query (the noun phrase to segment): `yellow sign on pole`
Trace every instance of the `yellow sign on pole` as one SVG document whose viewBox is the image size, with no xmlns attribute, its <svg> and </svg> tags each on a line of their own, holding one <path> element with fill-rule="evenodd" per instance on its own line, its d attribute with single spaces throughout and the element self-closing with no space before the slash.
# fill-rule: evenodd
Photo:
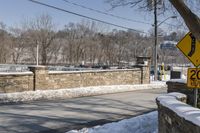
<svg viewBox="0 0 200 133">
<path fill-rule="evenodd" d="M 188 68 L 187 82 L 187 86 L 191 88 L 200 88 L 200 68 Z"/>
<path fill-rule="evenodd" d="M 177 46 L 182 53 L 194 64 L 194 66 L 198 67 L 200 64 L 200 42 L 197 40 L 195 38 L 191 32 L 187 33 L 183 39 L 177 44 Z"/>
</svg>

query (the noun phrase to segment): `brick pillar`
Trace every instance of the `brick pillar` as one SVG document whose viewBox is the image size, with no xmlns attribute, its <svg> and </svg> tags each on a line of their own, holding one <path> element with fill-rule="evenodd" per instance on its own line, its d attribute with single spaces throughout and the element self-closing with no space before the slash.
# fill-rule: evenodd
<svg viewBox="0 0 200 133">
<path fill-rule="evenodd" d="M 43 66 L 32 66 L 34 67 L 29 67 L 30 71 L 32 71 L 34 75 L 34 86 L 33 84 L 34 91 L 37 90 L 43 90 L 48 88 L 48 79 L 47 81 L 48 77 L 48 71 L 47 67 Z"/>
</svg>

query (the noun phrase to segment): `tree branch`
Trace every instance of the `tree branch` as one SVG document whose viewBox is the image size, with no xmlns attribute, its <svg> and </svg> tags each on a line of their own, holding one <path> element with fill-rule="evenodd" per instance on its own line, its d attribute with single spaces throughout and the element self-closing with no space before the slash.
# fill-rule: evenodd
<svg viewBox="0 0 200 133">
<path fill-rule="evenodd" d="M 189 29 L 194 35 L 199 41 L 200 39 L 200 20 L 198 16 L 192 12 L 189 8 L 184 2 L 183 0 L 169 0 L 171 3 L 176 9 L 182 17 L 184 19 L 185 23 Z"/>
</svg>

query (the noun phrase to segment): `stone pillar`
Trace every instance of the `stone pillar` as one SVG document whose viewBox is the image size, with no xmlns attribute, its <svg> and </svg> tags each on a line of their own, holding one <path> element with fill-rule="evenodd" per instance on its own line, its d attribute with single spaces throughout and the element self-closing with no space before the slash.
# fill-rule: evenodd
<svg viewBox="0 0 200 133">
<path fill-rule="evenodd" d="M 140 57 L 136 57 L 137 61 L 137 63 L 136 61 L 137 65 L 135 65 L 141 69 L 141 84 L 149 84 L 150 82 L 150 73 L 151 61 L 151 57 L 147 57 L 139 56 Z"/>
<path fill-rule="evenodd" d="M 150 82 L 150 71 L 149 66 L 143 66 L 142 69 L 142 84 L 149 84 Z"/>
<path fill-rule="evenodd" d="M 142 65 L 137 65 L 138 68 L 139 66 L 141 73 L 141 84 L 149 84 L 150 82 L 150 71 L 148 66 Z"/>
<path fill-rule="evenodd" d="M 34 92 L 36 90 L 42 90 L 47 89 L 48 85 L 48 71 L 47 67 L 43 66 L 32 66 L 34 67 L 29 67 L 30 71 L 32 71 L 34 75 L 34 83 L 33 87 L 34 89 L 33 88 Z"/>
</svg>

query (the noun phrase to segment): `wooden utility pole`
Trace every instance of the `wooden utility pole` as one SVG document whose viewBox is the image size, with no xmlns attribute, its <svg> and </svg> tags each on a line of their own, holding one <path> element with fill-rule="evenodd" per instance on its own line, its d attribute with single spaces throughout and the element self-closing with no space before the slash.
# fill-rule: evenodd
<svg viewBox="0 0 200 133">
<path fill-rule="evenodd" d="M 155 29 L 154 34 L 154 39 L 155 43 L 154 50 L 154 80 L 157 81 L 158 75 L 157 69 L 158 69 L 157 53 L 157 46 L 158 48 L 157 43 L 157 0 L 154 0 L 154 31 Z"/>
</svg>

